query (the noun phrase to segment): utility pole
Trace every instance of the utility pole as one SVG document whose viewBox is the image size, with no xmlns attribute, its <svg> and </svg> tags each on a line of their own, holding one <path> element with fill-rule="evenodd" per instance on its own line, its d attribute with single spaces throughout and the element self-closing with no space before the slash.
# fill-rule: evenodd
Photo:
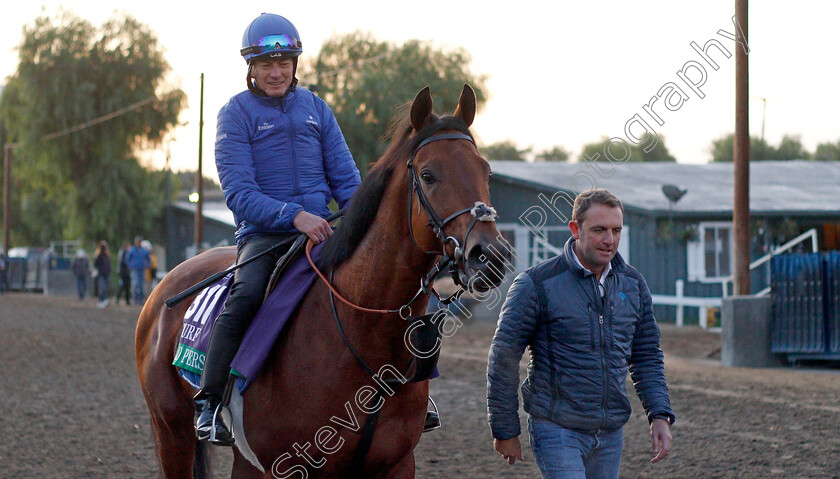
<svg viewBox="0 0 840 479">
<path fill-rule="evenodd" d="M 733 214 L 734 249 L 735 255 L 733 295 L 750 295 L 750 246 L 749 171 L 750 146 L 749 141 L 749 80 L 747 48 L 748 40 L 748 0 L 736 0 L 736 36 L 743 34 L 743 48 L 735 48 L 736 63 L 735 126 L 734 157 L 734 191 Z"/>
<path fill-rule="evenodd" d="M 203 239 L 203 186 L 202 163 L 203 123 L 204 74 L 202 72 L 201 77 L 200 104 L 199 134 L 198 167 L 196 175 L 196 191 L 198 195 L 198 200 L 196 204 L 196 209 L 194 221 L 194 239 L 196 254 L 199 253 Z"/>
<path fill-rule="evenodd" d="M 761 99 L 763 103 L 762 116 L 761 137 L 762 143 L 764 143 L 765 131 L 765 127 L 766 107 L 767 99 L 763 97 Z"/>
<path fill-rule="evenodd" d="M 11 171 L 11 157 L 13 144 L 5 144 L 4 149 L 4 166 L 3 195 L 3 217 L 4 239 L 4 251 L 7 256 L 10 248 L 10 221 L 9 217 L 10 213 L 10 193 L 11 181 L 10 177 Z"/>
</svg>

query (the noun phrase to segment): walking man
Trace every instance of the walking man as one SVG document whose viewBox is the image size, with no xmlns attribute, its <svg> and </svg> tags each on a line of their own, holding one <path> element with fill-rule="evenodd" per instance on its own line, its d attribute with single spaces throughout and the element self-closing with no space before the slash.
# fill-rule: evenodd
<svg viewBox="0 0 840 479">
<path fill-rule="evenodd" d="M 624 427 L 632 411 L 625 388 L 628 370 L 648 418 L 655 463 L 665 458 L 671 449 L 670 425 L 674 422 L 664 370 L 663 354 L 659 346 L 660 332 L 654 317 L 651 296 L 644 278 L 636 269 L 625 263 L 618 251 L 624 211 L 621 201 L 607 189 L 592 189 L 579 194 L 575 199 L 570 227 L 572 236 L 566 243 L 562 254 L 535 266 L 518 275 L 508 293 L 489 352 L 487 401 L 489 421 L 495 448 L 510 464 L 522 459 L 518 407 L 519 363 L 526 346 L 531 352 L 528 376 L 522 386 L 524 408 L 527 413 L 530 441 L 536 462 L 544 478 L 619 478 Z"/>
</svg>

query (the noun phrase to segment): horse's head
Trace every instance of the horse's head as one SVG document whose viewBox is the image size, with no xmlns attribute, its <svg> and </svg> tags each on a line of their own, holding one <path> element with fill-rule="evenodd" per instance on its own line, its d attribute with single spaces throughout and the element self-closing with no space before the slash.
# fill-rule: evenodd
<svg viewBox="0 0 840 479">
<path fill-rule="evenodd" d="M 414 145 L 409 162 L 409 222 L 416 244 L 428 252 L 441 252 L 453 259 L 457 274 L 453 274 L 455 281 L 467 289 L 482 292 L 498 286 L 502 280 L 511 256 L 509 246 L 502 238 L 495 224 L 496 212 L 491 206 L 489 190 L 490 166 L 480 155 L 469 131 L 476 112 L 476 100 L 474 90 L 465 84 L 453 116 L 438 119 L 432 112 L 433 103 L 428 86 L 419 92 L 412 103 L 410 116 Z"/>
</svg>

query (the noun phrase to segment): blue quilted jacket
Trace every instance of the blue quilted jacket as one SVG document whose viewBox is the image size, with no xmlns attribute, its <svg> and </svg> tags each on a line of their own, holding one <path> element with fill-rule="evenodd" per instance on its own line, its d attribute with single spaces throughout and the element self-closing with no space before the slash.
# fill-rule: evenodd
<svg viewBox="0 0 840 479">
<path fill-rule="evenodd" d="M 519 362 L 526 347 L 530 350 L 528 376 L 522 385 L 524 408 L 532 416 L 552 421 L 566 428 L 580 430 L 613 430 L 623 427 L 632 412 L 624 384 L 628 371 L 648 417 L 663 415 L 674 420 L 664 373 L 663 353 L 659 347 L 660 333 L 654 317 L 651 298 L 646 282 L 638 271 L 616 254 L 606 279 L 606 293 L 603 300 L 597 292 L 595 276 L 580 266 L 571 256 L 574 239 L 570 238 L 561 255 L 533 267 L 518 275 L 508 293 L 490 349 L 488 367 L 488 416 L 493 438 L 506 439 L 521 435 L 518 408 Z"/>
<path fill-rule="evenodd" d="M 308 90 L 299 87 L 280 98 L 256 96 L 249 91 L 242 92 L 231 98 L 218 114 L 215 158 L 218 172 L 227 205 L 234 214 L 237 226 L 236 239 L 238 244 L 251 235 L 295 231 L 293 220 L 301 210 L 323 217 L 330 215 L 328 204 L 333 197 L 343 209 L 360 183 L 360 175 L 333 114 L 324 101 Z"/>
</svg>

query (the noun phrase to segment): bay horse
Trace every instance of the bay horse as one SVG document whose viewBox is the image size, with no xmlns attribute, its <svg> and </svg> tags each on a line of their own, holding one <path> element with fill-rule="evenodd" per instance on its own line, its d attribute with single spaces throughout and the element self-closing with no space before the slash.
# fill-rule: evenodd
<svg viewBox="0 0 840 479">
<path fill-rule="evenodd" d="M 465 84 L 453 116 L 435 116 L 428 86 L 417 94 L 407 114 L 393 127 L 391 144 L 356 191 L 345 216 L 323 248 L 317 265 L 326 275 L 308 291 L 269 355 L 259 376 L 242 396 L 242 429 L 237 429 L 232 477 L 322 477 L 414 478 L 414 449 L 422 435 L 429 391 L 429 380 L 395 385 L 386 395 L 371 395 L 380 380 L 370 372 L 396 375 L 415 358 L 404 339 L 407 330 L 404 311 L 425 312 L 429 291 L 417 285 L 447 257 L 456 281 L 479 292 L 499 286 L 510 254 L 496 227 L 489 195 L 490 166 L 481 156 L 468 129 L 475 117 L 476 103 L 474 91 Z M 203 475 L 208 462 L 206 446 L 196 440 L 193 425 L 193 389 L 171 365 L 189 300 L 167 310 L 164 300 L 236 262 L 235 247 L 214 248 L 175 267 L 154 289 L 140 315 L 136 329 L 136 359 L 140 384 L 150 412 L 158 459 L 165 478 L 185 478 Z M 362 438 L 374 406 L 378 415 L 366 448 Z M 345 299 L 356 307 L 335 301 L 331 288 Z M 239 447 L 243 433 L 251 454 Z"/>
</svg>

